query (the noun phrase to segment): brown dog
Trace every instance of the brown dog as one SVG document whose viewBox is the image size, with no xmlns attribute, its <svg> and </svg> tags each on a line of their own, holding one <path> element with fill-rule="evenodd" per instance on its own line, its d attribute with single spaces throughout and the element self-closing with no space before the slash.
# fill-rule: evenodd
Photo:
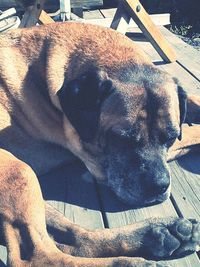
<svg viewBox="0 0 200 267">
<path fill-rule="evenodd" d="M 0 127 L 1 158 L 0 167 L 0 223 L 2 230 L 2 242 L 6 244 L 8 251 L 8 266 L 124 266 L 162 266 L 139 258 L 129 258 L 117 256 L 143 256 L 145 251 L 149 251 L 149 255 L 161 258 L 173 255 L 180 255 L 188 251 L 197 251 L 200 244 L 200 235 L 199 224 L 195 221 L 172 218 L 158 219 L 142 222 L 134 225 L 112 230 L 87 231 L 73 224 L 49 206 L 45 206 L 35 172 L 39 175 L 49 171 L 63 162 L 71 159 L 64 148 L 69 150 L 83 161 L 89 170 L 98 180 L 103 181 L 124 201 L 138 206 L 164 201 L 170 194 L 170 176 L 166 161 L 187 152 L 191 145 L 200 143 L 200 131 L 198 126 L 183 128 L 182 141 L 174 141 L 181 138 L 181 125 L 186 115 L 186 96 L 180 85 L 167 74 L 154 67 L 150 61 L 131 40 L 114 31 L 95 26 L 77 23 L 57 24 L 14 31 L 0 37 Z M 188 102 L 189 111 L 186 120 L 196 121 L 200 102 L 198 98 L 191 96 Z M 65 243 L 54 236 L 55 242 L 48 236 L 46 226 L 60 230 L 66 238 Z"/>
</svg>

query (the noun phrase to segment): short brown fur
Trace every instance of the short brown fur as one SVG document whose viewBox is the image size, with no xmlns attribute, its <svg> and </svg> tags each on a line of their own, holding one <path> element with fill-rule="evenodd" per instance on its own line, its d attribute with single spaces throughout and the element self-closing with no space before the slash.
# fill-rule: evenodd
<svg viewBox="0 0 200 267">
<path fill-rule="evenodd" d="M 148 143 L 150 133 L 147 123 L 148 114 L 145 106 L 139 111 L 140 100 L 147 101 L 149 94 L 145 99 L 146 89 L 140 84 L 133 88 L 129 80 L 124 80 L 128 69 L 133 73 L 143 68 L 151 70 L 163 86 L 169 84 L 169 91 L 159 88 L 156 100 L 165 99 L 165 109 L 168 121 L 173 121 L 177 129 L 180 115 L 178 107 L 178 97 L 172 79 L 168 75 L 157 70 L 141 50 L 129 39 L 114 31 L 95 26 L 76 23 L 67 24 L 56 24 L 28 29 L 16 30 L 0 37 L 0 148 L 0 208 L 1 242 L 7 246 L 8 252 L 8 265 L 13 267 L 18 266 L 31 267 L 46 266 L 79 266 L 84 267 L 113 266 L 163 266 L 136 256 L 144 256 L 144 251 L 148 250 L 151 256 L 166 257 L 181 247 L 184 240 L 179 239 L 168 250 L 160 244 L 151 245 L 152 235 L 165 232 L 167 238 L 174 238 L 169 231 L 173 228 L 177 235 L 186 233 L 179 233 L 179 225 L 192 226 L 194 236 L 199 226 L 197 222 L 174 218 L 154 219 L 118 229 L 106 230 L 88 231 L 70 222 L 50 206 L 44 203 L 36 175 L 44 174 L 62 163 L 72 161 L 73 157 L 66 148 L 81 159 L 98 180 L 107 180 L 97 159 L 104 156 L 103 152 L 99 150 L 99 142 L 106 142 L 105 132 L 114 126 L 117 131 L 136 124 L 141 129 L 148 135 L 143 137 L 143 143 Z M 114 87 L 123 89 L 111 94 L 103 106 L 98 129 L 96 137 L 92 143 L 83 142 L 75 128 L 64 114 L 57 94 L 65 81 L 70 82 L 78 78 L 93 67 L 101 72 L 100 79 L 105 80 L 110 79 Z M 176 141 L 170 149 L 169 160 L 188 152 L 191 146 L 200 142 L 199 126 L 189 127 L 183 127 L 183 138 L 181 142 Z M 196 121 L 197 116 L 192 114 L 199 114 L 199 97 L 188 97 L 188 115 L 187 120 Z M 163 111 L 156 115 L 156 132 L 166 128 L 162 118 Z M 65 241 L 55 234 L 52 240 L 47 230 L 48 229 L 58 229 Z M 191 251 L 195 251 L 196 247 L 191 247 Z M 57 147 L 51 144 L 59 145 L 64 148 Z M 73 239 L 73 243 L 68 242 Z"/>
</svg>

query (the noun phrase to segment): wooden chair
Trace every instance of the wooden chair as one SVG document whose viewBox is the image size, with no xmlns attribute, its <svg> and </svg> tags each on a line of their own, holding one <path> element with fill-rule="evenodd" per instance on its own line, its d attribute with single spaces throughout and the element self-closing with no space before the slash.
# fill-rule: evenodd
<svg viewBox="0 0 200 267">
<path fill-rule="evenodd" d="M 39 21 L 43 24 L 46 24 L 54 22 L 54 20 L 43 10 L 44 4 L 47 1 L 45 0 L 36 0 L 33 6 L 30 6 L 26 7 L 24 15 L 21 21 L 20 28 L 26 27 L 30 27 L 34 25 Z"/>
<path fill-rule="evenodd" d="M 34 0 L 29 2 L 31 3 L 35 2 L 33 3 L 35 4 L 28 7 L 26 7 L 24 16 L 23 17 L 20 27 L 29 27 L 35 25 L 38 21 L 43 24 L 45 24 L 55 22 L 51 18 L 44 10 L 44 6 L 45 2 L 48 7 L 48 5 L 48 0 Z M 76 0 L 60 0 L 60 10 L 61 20 L 70 20 L 71 16 L 71 6 L 75 13 L 81 13 L 83 14 L 81 6 L 83 5 L 86 6 L 90 5 L 95 6 L 103 4 L 103 0 L 91 0 L 93 1 L 84 0 L 80 1 Z M 57 0 L 53 2 L 59 2 L 59 0 Z"/>
<path fill-rule="evenodd" d="M 124 34 L 126 33 L 127 29 L 129 23 L 131 18 L 135 21 L 138 26 L 162 58 L 164 60 L 167 62 L 172 62 L 176 61 L 176 57 L 175 53 L 172 48 L 163 36 L 157 27 L 155 26 L 150 17 L 145 10 L 139 1 L 140 0 L 121 0 L 118 7 L 112 22 L 111 27 L 112 28 L 119 31 Z"/>
<path fill-rule="evenodd" d="M 119 5 L 116 12 L 112 22 L 111 27 L 112 28 L 119 31 L 124 34 L 126 33 L 127 29 L 129 23 L 131 18 L 135 21 L 138 26 L 162 58 L 164 60 L 167 62 L 172 62 L 176 61 L 176 57 L 175 53 L 172 48 L 168 43 L 159 30 L 154 24 L 149 16 L 139 1 L 140 0 L 120 0 Z M 34 25 L 39 21 L 43 24 L 51 23 L 55 21 L 43 10 L 45 0 L 36 0 L 34 6 L 28 7 L 21 22 L 20 27 L 28 27 Z M 67 16 L 70 16 L 70 0 L 68 0 L 68 6 L 61 5 L 61 14 L 67 15 L 63 13 L 68 13 Z"/>
</svg>

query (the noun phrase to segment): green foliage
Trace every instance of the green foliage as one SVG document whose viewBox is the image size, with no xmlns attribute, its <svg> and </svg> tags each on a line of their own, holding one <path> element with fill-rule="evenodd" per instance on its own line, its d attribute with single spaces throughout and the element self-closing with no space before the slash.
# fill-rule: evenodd
<svg viewBox="0 0 200 267">
<path fill-rule="evenodd" d="M 188 36 L 193 37 L 195 34 L 195 36 L 199 36 L 200 32 L 200 0 L 141 0 L 141 2 L 149 13 L 162 13 L 167 12 L 171 14 L 171 28 L 175 33 L 180 34 L 184 36 Z"/>
</svg>

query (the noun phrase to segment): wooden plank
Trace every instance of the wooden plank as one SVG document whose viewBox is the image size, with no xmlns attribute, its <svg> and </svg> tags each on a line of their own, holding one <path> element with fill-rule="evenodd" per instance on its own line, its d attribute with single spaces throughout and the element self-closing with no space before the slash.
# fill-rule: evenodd
<svg viewBox="0 0 200 267">
<path fill-rule="evenodd" d="M 154 217 L 158 217 L 177 216 L 176 212 L 173 206 L 170 201 L 171 200 L 168 200 L 161 204 L 144 208 L 134 209 L 118 200 L 114 193 L 110 191 L 110 189 L 102 185 L 98 185 L 99 190 L 102 204 L 103 210 L 107 219 L 107 226 L 110 228 L 122 226 L 136 222 L 138 222 L 146 219 L 147 218 Z"/>
<path fill-rule="evenodd" d="M 97 18 L 93 19 L 87 19 L 82 21 L 82 22 L 101 26 L 108 28 L 112 27 L 111 26 L 111 24 L 113 20 L 112 18 L 102 18 L 96 19 Z M 127 29 L 127 27 L 126 23 L 125 26 L 126 28 L 124 29 Z"/>
<path fill-rule="evenodd" d="M 194 218 L 200 221 L 200 168 L 199 164 L 200 156 L 196 154 L 190 154 L 182 158 L 175 162 L 171 162 L 170 164 L 172 176 L 172 189 L 173 187 L 172 196 L 174 201 L 180 215 L 189 218 Z"/>
<path fill-rule="evenodd" d="M 95 186 L 91 177 L 83 166 L 78 163 L 73 165 L 60 167 L 51 173 L 41 177 L 39 180 L 42 190 L 44 199 L 45 199 L 52 205 L 62 213 L 70 220 L 88 229 L 99 229 L 104 227 L 104 225 L 101 213 Z M 6 255 L 7 255 L 5 247 L 0 246 L 0 260 L 6 263 Z"/>
<path fill-rule="evenodd" d="M 169 65 L 165 65 L 159 66 L 166 71 L 174 77 L 177 77 L 181 84 L 184 90 L 185 90 L 189 93 L 194 94 L 200 94 L 200 83 L 193 77 L 183 68 L 178 64 L 176 63 L 171 66 Z"/>
<path fill-rule="evenodd" d="M 71 6 L 74 7 L 89 7 L 102 6 L 103 4 L 103 0 L 71 0 Z"/>
<path fill-rule="evenodd" d="M 87 20 L 98 19 L 102 19 L 103 17 L 102 13 L 98 10 L 87 10 L 89 11 L 84 11 L 83 14 L 83 18 Z"/>
<path fill-rule="evenodd" d="M 166 13 L 162 14 L 153 14 L 149 15 L 153 23 L 158 26 L 165 25 L 169 25 L 170 23 L 170 15 L 169 13 Z M 100 9 L 100 11 L 106 19 L 107 18 L 113 18 L 117 9 L 115 8 L 111 8 L 113 9 Z M 131 18 L 130 22 L 128 26 L 128 31 L 131 31 L 131 28 L 134 28 L 139 26 L 134 22 L 132 18 Z"/>
<path fill-rule="evenodd" d="M 88 229 L 99 229 L 104 227 L 103 221 L 96 189 L 92 179 L 88 179 L 91 177 L 84 167 L 84 173 L 81 175 L 77 172 L 77 168 L 75 174 L 68 176 L 69 178 L 67 181 L 67 196 L 65 204 L 65 216 L 76 223 Z M 85 177 L 83 179 L 82 175 Z"/>
<path fill-rule="evenodd" d="M 117 8 L 111 8 L 107 9 L 100 9 L 101 13 L 103 14 L 104 18 L 113 18 L 117 10 Z"/>
<path fill-rule="evenodd" d="M 45 199 L 62 213 L 70 220 L 86 228 L 92 229 L 101 228 L 103 227 L 103 222 L 95 186 L 92 179 L 88 180 L 82 179 L 82 176 L 87 177 L 87 173 L 84 167 L 79 164 L 69 166 L 64 166 L 58 169 L 51 173 L 46 175 L 40 179 L 40 183 L 42 188 L 43 194 Z"/>
<path fill-rule="evenodd" d="M 161 14 L 155 14 L 149 15 L 153 23 L 157 26 L 165 25 L 169 25 L 170 23 L 170 14 L 168 13 L 165 13 Z M 131 28 L 131 25 L 130 26 Z"/>
<path fill-rule="evenodd" d="M 124 10 L 124 6 L 123 5 L 120 1 L 117 9 L 110 26 L 112 29 L 116 30 L 121 33 L 124 34 L 127 32 L 127 28 L 130 21 L 130 15 Z"/>
<path fill-rule="evenodd" d="M 129 14 L 138 25 L 138 27 L 139 27 L 161 56 L 166 62 L 173 62 L 176 60 L 176 56 L 173 50 L 169 44 L 165 39 L 160 32 L 156 27 L 151 20 L 149 16 L 138 0 L 133 1 L 129 0 L 121 0 L 124 5 L 124 6 L 129 13 Z"/>
<path fill-rule="evenodd" d="M 79 18 L 83 18 L 83 8 L 81 7 L 75 7 L 77 8 L 72 8 L 72 13 L 74 14 Z"/>
<path fill-rule="evenodd" d="M 47 24 L 52 23 L 55 21 L 43 10 L 42 10 L 39 17 L 39 21 L 43 24 Z"/>
<path fill-rule="evenodd" d="M 187 44 L 182 40 L 165 28 L 163 27 L 160 28 L 160 29 L 162 33 L 173 47 L 176 52 L 177 56 L 177 62 L 181 64 L 185 68 L 192 73 L 193 76 L 199 81 L 200 81 L 200 52 L 192 47 L 192 46 Z M 192 56 L 192 61 L 191 59 Z"/>
<path fill-rule="evenodd" d="M 30 7 L 26 8 L 25 13 L 26 14 L 24 14 L 19 27 L 22 28 L 26 27 L 30 27 L 36 25 L 41 14 L 44 2 L 44 0 L 36 0 L 36 1 L 33 7 Z"/>
<path fill-rule="evenodd" d="M 134 41 L 138 43 L 138 44 L 143 50 L 152 60 L 157 66 L 157 67 L 162 69 L 166 71 L 173 76 L 178 78 L 178 79 L 185 90 L 189 93 L 196 94 L 200 94 L 200 84 L 197 80 L 197 79 L 193 77 L 190 73 L 176 62 L 169 64 L 165 64 L 165 63 L 158 54 L 155 49 L 153 49 L 150 43 L 145 40 L 141 41 L 141 39 L 139 36 L 139 41 L 137 41 L 138 35 L 137 35 L 131 34 L 130 36 Z M 193 58 L 191 54 L 191 61 L 193 61 Z M 182 57 L 184 57 L 184 52 L 183 50 Z M 200 52 L 197 51 L 199 55 L 200 56 Z M 140 31 L 134 30 L 138 32 L 137 33 Z"/>
<path fill-rule="evenodd" d="M 4 246 L 0 246 L 0 267 L 1 267 L 5 266 L 3 265 L 7 263 L 7 251 L 5 247 Z"/>
<path fill-rule="evenodd" d="M 84 17 L 85 21 L 83 21 L 83 22 L 101 26 L 109 28 L 111 27 L 111 24 L 113 20 L 112 18 L 103 18 L 101 13 L 100 12 L 86 11 L 83 13 L 85 14 Z M 158 26 L 163 25 L 168 25 L 169 23 L 169 15 L 164 13 L 162 17 L 158 17 L 155 15 L 150 15 L 151 18 L 154 24 Z M 136 27 L 137 29 L 138 27 L 138 25 L 132 20 L 134 19 L 130 19 L 129 25 L 127 27 L 125 26 L 127 28 L 127 32 L 134 32 Z M 91 12 L 91 16 L 90 14 Z"/>
<path fill-rule="evenodd" d="M 99 192 L 101 199 L 102 206 L 104 211 L 104 215 L 106 222 L 107 226 L 110 228 L 123 226 L 129 224 L 150 218 L 151 217 L 157 217 L 178 216 L 170 200 L 168 200 L 161 204 L 145 208 L 136 209 L 132 209 L 119 201 L 109 189 L 99 184 Z M 189 256 L 184 258 L 174 260 L 170 260 L 166 261 L 170 266 L 175 267 L 199 267 L 199 260 L 197 254 L 193 254 Z"/>
</svg>

